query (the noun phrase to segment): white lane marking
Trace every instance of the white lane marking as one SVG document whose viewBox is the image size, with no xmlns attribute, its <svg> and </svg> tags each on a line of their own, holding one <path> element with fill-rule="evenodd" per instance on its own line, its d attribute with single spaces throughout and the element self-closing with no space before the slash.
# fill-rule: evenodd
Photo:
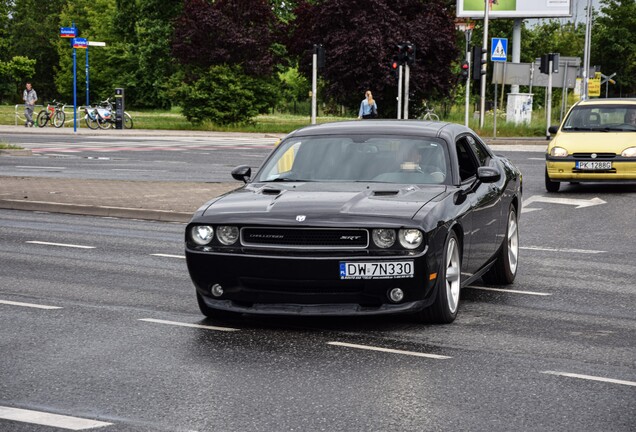
<svg viewBox="0 0 636 432">
<path fill-rule="evenodd" d="M 0 419 L 29 423 L 77 431 L 97 428 L 111 425 L 113 424 L 99 421 L 62 415 L 52 414 L 44 412 L 0 406 Z"/>
<path fill-rule="evenodd" d="M 49 242 L 37 241 L 26 241 L 26 243 L 33 244 L 46 245 L 64 247 L 74 248 L 85 249 L 94 249 L 97 247 L 91 246 L 75 245 L 71 244 L 53 243 Z"/>
<path fill-rule="evenodd" d="M 484 287 L 472 286 L 468 286 L 464 288 L 466 288 L 479 290 L 492 291 L 516 294 L 532 295 L 539 296 L 551 296 L 551 293 L 544 293 L 528 291 L 513 290 L 507 289 L 492 288 Z"/>
<path fill-rule="evenodd" d="M 139 321 L 171 325 L 185 327 L 198 328 L 211 330 L 222 331 L 239 331 L 239 329 L 227 327 L 208 326 L 204 325 L 185 323 L 170 321 L 155 319 L 145 318 L 147 319 L 139 319 Z"/>
<path fill-rule="evenodd" d="M 339 342 L 327 342 L 328 345 L 338 346 L 359 349 L 383 352 L 397 354 L 413 356 L 429 358 L 438 359 L 449 359 L 453 357 L 440 355 L 417 352 L 406 351 L 363 345 L 354 344 Z"/>
<path fill-rule="evenodd" d="M 570 249 L 565 249 L 553 248 L 543 247 L 528 246 L 524 247 L 520 247 L 520 249 L 529 250 L 545 251 L 556 252 L 576 253 L 587 254 L 594 254 L 605 253 L 608 251 L 592 250 Z"/>
<path fill-rule="evenodd" d="M 113 168 L 112 171 L 116 171 L 135 172 L 167 172 L 164 170 L 158 170 L 140 169 L 119 169 Z"/>
<path fill-rule="evenodd" d="M 623 385 L 632 386 L 636 386 L 636 382 L 630 381 L 620 380 L 609 378 L 593 376 L 578 374 L 564 372 L 552 371 L 542 371 L 541 373 L 575 378 L 603 382 Z"/>
<path fill-rule="evenodd" d="M 25 169 L 58 169 L 63 170 L 67 168 L 65 167 L 59 167 L 41 166 L 16 166 L 16 168 Z"/>
<path fill-rule="evenodd" d="M 545 158 L 540 158 L 530 157 L 532 158 L 528 158 L 528 160 L 536 160 L 545 161 Z"/>
<path fill-rule="evenodd" d="M 18 306 L 34 308 L 51 310 L 54 309 L 62 309 L 62 307 L 44 305 L 27 303 L 10 301 L 6 300 L 0 300 L 0 304 L 4 304 Z"/>
<path fill-rule="evenodd" d="M 149 254 L 152 256 L 162 257 L 171 258 L 185 259 L 185 256 L 176 255 L 166 254 Z"/>
<path fill-rule="evenodd" d="M 531 204 L 537 202 L 556 204 L 571 205 L 576 206 L 575 209 L 577 209 L 599 205 L 608 203 L 607 202 L 597 197 L 592 198 L 588 200 L 584 199 L 561 198 L 557 197 L 549 197 L 538 195 L 534 195 L 523 201 L 522 208 L 522 213 L 540 210 L 540 208 L 527 208 Z"/>
</svg>

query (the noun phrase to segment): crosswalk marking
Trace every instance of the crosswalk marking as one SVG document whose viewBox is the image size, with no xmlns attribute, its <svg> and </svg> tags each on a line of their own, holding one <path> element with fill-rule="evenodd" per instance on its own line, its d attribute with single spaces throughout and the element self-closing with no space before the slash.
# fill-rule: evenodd
<svg viewBox="0 0 636 432">
<path fill-rule="evenodd" d="M 119 140 L 115 142 L 109 141 L 100 142 L 96 141 L 87 142 L 83 142 L 79 145 L 55 142 L 50 144 L 34 143 L 22 143 L 25 147 L 30 148 L 32 152 L 37 153 L 53 152 L 60 153 L 101 152 L 115 152 L 130 151 L 134 152 L 163 151 L 213 150 L 226 149 L 271 149 L 278 139 L 274 138 L 242 138 L 204 139 L 177 138 L 166 141 L 159 141 L 146 142 Z"/>
</svg>

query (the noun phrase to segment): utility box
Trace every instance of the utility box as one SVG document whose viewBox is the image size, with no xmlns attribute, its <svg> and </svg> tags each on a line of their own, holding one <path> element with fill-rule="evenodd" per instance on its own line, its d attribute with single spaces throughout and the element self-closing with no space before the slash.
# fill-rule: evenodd
<svg viewBox="0 0 636 432">
<path fill-rule="evenodd" d="M 115 129 L 124 129 L 124 88 L 115 88 Z"/>
<path fill-rule="evenodd" d="M 519 124 L 523 123 L 526 124 L 530 124 L 532 116 L 533 93 L 508 93 L 507 106 L 506 121 L 510 123 Z"/>
</svg>

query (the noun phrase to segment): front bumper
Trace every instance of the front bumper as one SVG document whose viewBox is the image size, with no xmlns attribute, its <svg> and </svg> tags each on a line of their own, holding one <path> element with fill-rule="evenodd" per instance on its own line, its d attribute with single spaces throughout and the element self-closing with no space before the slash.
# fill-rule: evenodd
<svg viewBox="0 0 636 432">
<path fill-rule="evenodd" d="M 612 165 L 612 170 L 587 171 L 575 169 L 576 161 L 583 159 L 567 158 L 555 158 L 547 156 L 546 159 L 546 166 L 548 175 L 551 181 L 597 182 L 607 181 L 611 182 L 618 181 L 636 181 L 636 160 L 625 158 L 619 158 L 611 159 Z M 604 161 L 604 159 L 598 159 L 598 161 Z"/>
<path fill-rule="evenodd" d="M 186 258 L 189 272 L 196 289 L 207 306 L 214 309 L 244 313 L 286 315 L 380 315 L 415 312 L 429 306 L 435 298 L 438 279 L 435 275 L 439 266 L 436 257 L 429 253 L 411 256 L 373 257 L 302 257 L 209 253 L 186 249 Z M 415 277 L 407 278 L 342 280 L 339 276 L 340 262 L 369 261 L 391 261 L 406 260 L 413 261 Z M 402 288 L 405 297 L 400 303 L 391 302 L 387 293 L 394 288 Z M 223 288 L 223 296 L 214 298 L 210 290 L 216 283 Z"/>
</svg>

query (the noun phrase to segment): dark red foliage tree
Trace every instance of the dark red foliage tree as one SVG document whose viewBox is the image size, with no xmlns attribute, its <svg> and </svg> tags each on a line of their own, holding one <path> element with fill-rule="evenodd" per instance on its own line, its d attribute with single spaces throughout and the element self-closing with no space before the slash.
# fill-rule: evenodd
<svg viewBox="0 0 636 432">
<path fill-rule="evenodd" d="M 298 56 L 301 71 L 310 77 L 313 44 L 324 44 L 326 55 L 326 67 L 320 74 L 327 83 L 325 90 L 327 97 L 349 106 L 361 102 L 365 89 L 371 89 L 378 100 L 384 115 L 396 111 L 394 100 L 397 94 L 397 83 L 392 75 L 390 64 L 398 43 L 409 41 L 416 45 L 416 60 L 410 71 L 410 90 L 412 101 L 447 95 L 456 82 L 456 78 L 451 72 L 451 64 L 458 58 L 459 52 L 456 43 L 454 1 L 444 0 L 319 0 L 311 3 L 303 2 L 295 10 L 297 18 L 288 27 L 288 49 L 291 54 Z"/>
<path fill-rule="evenodd" d="M 246 74 L 254 76 L 264 76 L 272 73 L 273 57 L 271 49 L 276 18 L 267 0 L 216 0 L 212 2 L 208 0 L 185 0 L 183 14 L 176 20 L 172 47 L 174 55 L 182 65 L 206 68 L 213 65 L 227 64 L 232 65 L 241 65 Z"/>
</svg>

